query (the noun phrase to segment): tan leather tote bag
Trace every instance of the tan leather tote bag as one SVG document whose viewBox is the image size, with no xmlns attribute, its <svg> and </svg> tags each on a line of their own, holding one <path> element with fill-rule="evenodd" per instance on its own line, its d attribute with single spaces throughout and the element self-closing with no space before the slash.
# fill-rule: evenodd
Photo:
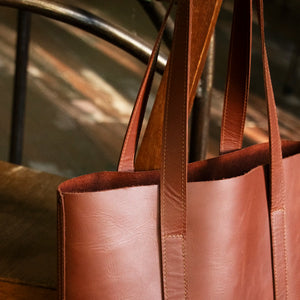
<svg viewBox="0 0 300 300">
<path fill-rule="evenodd" d="M 225 100 L 221 146 L 222 155 L 213 159 L 187 164 L 187 118 L 188 82 L 191 60 L 189 53 L 191 29 L 190 18 L 194 0 L 179 0 L 175 25 L 174 40 L 171 52 L 162 146 L 161 170 L 134 172 L 134 156 L 143 110 L 145 84 L 142 87 L 132 115 L 124 143 L 118 172 L 104 172 L 91 174 L 68 180 L 60 185 L 58 191 L 59 281 L 59 299 L 146 299 L 150 300 L 163 299 L 252 299 L 300 299 L 300 181 L 299 177 L 300 157 L 300 142 L 280 141 L 278 124 L 264 38 L 263 9 L 262 0 L 258 0 L 258 12 L 262 43 L 263 65 L 269 126 L 269 143 L 251 146 L 240 150 L 249 87 L 252 10 L 252 0 L 236 0 L 231 45 L 231 55 Z M 154 61 L 158 51 L 154 50 L 149 65 Z M 236 66 L 233 59 L 240 63 Z"/>
</svg>

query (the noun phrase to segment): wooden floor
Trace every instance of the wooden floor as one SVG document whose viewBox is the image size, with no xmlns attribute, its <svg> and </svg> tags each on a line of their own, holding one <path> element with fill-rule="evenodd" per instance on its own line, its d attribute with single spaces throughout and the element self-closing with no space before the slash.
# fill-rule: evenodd
<svg viewBox="0 0 300 300">
<path fill-rule="evenodd" d="M 26 284 L 32 286 L 43 286 L 51 289 L 55 289 L 57 285 L 57 239 L 56 226 L 57 222 L 56 211 L 56 190 L 59 183 L 66 179 L 65 178 L 43 172 L 37 171 L 3 162 L 0 162 L 0 225 L 1 229 L 0 234 L 0 279 L 10 282 Z"/>
<path fill-rule="evenodd" d="M 50 300 L 57 299 L 57 291 L 53 289 L 38 287 L 21 284 L 7 282 L 0 279 L 0 299 L 11 300 Z"/>
</svg>

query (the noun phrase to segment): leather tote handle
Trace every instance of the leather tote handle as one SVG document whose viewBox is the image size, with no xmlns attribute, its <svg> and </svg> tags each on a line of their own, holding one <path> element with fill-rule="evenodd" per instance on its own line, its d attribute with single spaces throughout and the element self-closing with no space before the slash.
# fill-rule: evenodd
<svg viewBox="0 0 300 300">
<path fill-rule="evenodd" d="M 144 111 L 148 97 L 144 91 L 148 89 L 151 85 L 150 80 L 151 76 L 149 71 L 152 67 L 150 66 L 154 60 L 149 60 L 148 67 L 139 93 L 130 120 L 125 137 L 119 161 L 118 171 L 134 171 L 136 150 L 138 142 L 140 130 L 142 123 Z M 222 1 L 220 0 L 213 1 L 209 0 L 203 1 L 194 1 L 192 15 L 194 20 L 194 37 L 196 31 L 199 35 L 200 40 L 197 44 L 192 51 L 199 47 L 206 50 L 202 51 L 198 59 L 194 52 L 194 56 L 191 60 L 191 74 L 197 70 L 199 78 L 203 69 L 205 60 L 203 58 L 206 54 L 208 47 L 205 43 L 207 35 L 210 37 L 216 22 L 216 16 L 218 15 Z M 158 149 L 154 149 L 155 154 L 151 153 L 150 157 L 154 160 L 153 166 L 147 165 L 146 169 L 151 168 L 160 163 L 155 161 L 157 156 L 159 159 L 160 155 Z M 155 106 L 150 119 L 157 117 L 156 120 L 162 126 L 164 122 L 160 122 L 160 114 L 164 116 L 157 110 L 159 106 Z M 161 83 L 159 92 L 165 96 L 166 84 Z M 193 83 L 191 86 L 190 91 L 192 94 L 197 83 L 193 77 Z M 195 25 L 199 23 L 198 19 L 202 19 L 202 30 L 199 30 L 199 26 Z M 159 44 L 158 40 L 162 38 L 159 33 L 154 49 L 154 51 Z M 139 168 L 141 167 L 142 159 L 137 163 Z M 169 60 L 165 72 L 169 73 L 168 71 L 169 65 Z M 160 108 L 164 111 L 164 102 Z M 143 141 L 142 146 L 149 147 Z M 159 142 L 157 147 L 161 148 L 161 144 Z M 178 2 L 173 0 L 168 2 Z M 162 28 L 164 25 L 165 19 L 162 25 Z M 207 30 L 209 34 L 205 34 Z M 147 89 L 145 87 L 147 81 Z M 150 163 L 149 159 L 146 163 Z M 148 140 L 151 137 L 147 136 Z M 146 133 L 150 134 L 147 130 Z M 165 86 L 162 90 L 162 86 Z"/>
<path fill-rule="evenodd" d="M 187 112 L 190 62 L 191 10 L 194 1 L 201 0 L 180 0 L 175 23 L 175 29 L 170 62 L 170 74 L 168 82 L 163 133 L 163 143 L 161 161 L 160 195 L 161 236 L 162 264 L 165 299 L 188 299 L 187 282 L 185 269 L 186 263 L 185 255 L 186 244 L 186 213 L 187 197 L 186 193 L 187 179 L 187 131 L 188 121 Z M 273 264 L 273 269 L 276 299 L 287 299 L 287 293 L 286 223 L 285 198 L 285 189 L 280 138 L 276 108 L 270 75 L 264 35 L 263 4 L 261 0 L 257 0 L 263 55 L 263 67 L 266 99 L 268 108 L 270 173 L 270 186 L 269 195 L 271 203 L 270 218 Z M 252 15 L 252 1 L 236 0 L 242 5 L 247 5 L 249 14 Z M 176 290 L 176 295 L 171 293 Z"/>
<path fill-rule="evenodd" d="M 268 114 L 269 139 L 270 157 L 269 171 L 270 173 L 270 200 L 271 202 L 270 217 L 272 248 L 273 262 L 273 275 L 275 287 L 275 299 L 288 299 L 287 274 L 287 256 L 286 233 L 286 227 L 285 188 L 285 181 L 283 169 L 282 152 L 281 142 L 276 107 L 271 79 L 265 40 L 263 4 L 263 0 L 257 0 L 257 13 L 260 26 L 264 81 L 265 89 L 265 96 L 267 100 Z"/>
<path fill-rule="evenodd" d="M 251 62 L 252 38 L 252 15 L 249 1 L 244 2 L 240 1 L 235 1 L 234 6 L 229 53 L 227 78 L 224 99 L 223 116 L 222 120 L 220 144 L 220 154 L 222 154 L 237 150 L 242 148 L 243 134 L 246 115 L 246 110 L 249 93 Z"/>
<path fill-rule="evenodd" d="M 195 1 L 192 12 L 193 16 L 192 33 L 192 50 L 191 48 L 192 59 L 190 77 L 190 85 L 191 83 L 190 92 L 189 107 L 190 111 L 193 102 L 200 76 L 203 70 L 208 49 L 203 47 L 204 42 L 206 39 L 206 35 L 211 36 L 214 30 L 217 19 L 221 6 L 222 0 L 208 0 L 204 1 Z M 169 59 L 160 84 L 147 126 L 135 161 L 135 170 L 147 170 L 160 169 L 162 132 L 164 114 L 164 110 L 169 70 Z M 202 20 L 201 26 L 198 20 Z M 216 9 L 212 9 L 213 5 Z"/>
<path fill-rule="evenodd" d="M 162 263 L 164 299 L 187 299 L 187 281 L 185 268 L 186 264 L 185 242 L 186 240 L 186 196 L 187 174 L 187 132 L 189 84 L 191 28 L 191 10 L 194 0 L 179 0 L 176 17 L 170 61 L 170 67 L 168 79 L 164 119 L 161 161 L 160 188 L 160 207 Z"/>
<path fill-rule="evenodd" d="M 167 11 L 158 34 L 150 57 L 147 66 L 140 89 L 139 90 L 132 113 L 130 119 L 125 136 L 119 160 L 118 167 L 118 171 L 127 171 L 134 172 L 134 166 L 135 156 L 143 120 L 154 76 L 155 72 L 155 68 L 162 38 L 165 29 L 167 24 L 167 21 L 174 3 L 174 0 L 171 0 Z"/>
<path fill-rule="evenodd" d="M 252 23 L 252 14 L 249 18 L 249 8 L 236 1 L 234 7 L 228 67 L 228 72 L 224 102 L 224 110 L 221 131 L 220 154 L 240 149 L 242 145 L 244 124 L 245 122 L 247 102 L 249 94 L 251 59 Z M 118 166 L 118 171 L 134 171 L 134 161 L 141 128 L 145 110 L 147 103 L 155 69 L 155 65 L 163 32 L 165 28 L 168 15 L 170 11 L 168 11 L 163 22 L 152 52 L 144 77 L 142 84 L 137 97 L 124 140 Z M 249 31 L 249 35 L 244 33 Z M 170 6 L 173 5 L 172 0 Z M 244 101 L 239 100 L 244 98 Z"/>
</svg>

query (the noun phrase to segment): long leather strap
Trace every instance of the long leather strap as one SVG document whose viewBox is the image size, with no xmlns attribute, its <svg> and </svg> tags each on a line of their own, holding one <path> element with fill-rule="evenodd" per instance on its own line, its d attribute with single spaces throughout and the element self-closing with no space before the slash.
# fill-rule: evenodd
<svg viewBox="0 0 300 300">
<path fill-rule="evenodd" d="M 186 192 L 187 170 L 187 130 L 189 86 L 190 57 L 191 27 L 191 7 L 194 0 L 179 0 L 176 17 L 173 41 L 170 60 L 170 67 L 167 88 L 167 92 L 165 108 L 164 130 L 163 134 L 160 188 L 161 237 L 162 261 L 164 299 L 188 299 L 187 289 L 186 264 L 185 253 L 186 245 Z"/>
<path fill-rule="evenodd" d="M 240 149 L 242 148 L 243 134 L 246 115 L 246 111 L 249 94 L 251 60 L 252 38 L 252 12 L 250 6 L 252 2 L 246 1 L 234 1 L 234 7 L 228 64 L 228 69 L 226 86 L 224 99 L 223 116 L 221 129 L 220 148 L 220 154 L 222 154 Z"/>
<path fill-rule="evenodd" d="M 271 210 L 270 214 L 272 238 L 273 270 L 276 299 L 286 299 L 288 291 L 287 284 L 286 232 L 285 191 L 285 186 L 283 173 L 281 145 L 276 108 L 270 74 L 264 34 L 263 0 L 257 0 L 257 10 L 261 34 L 262 51 L 264 75 L 265 93 L 268 105 L 269 138 L 270 144 L 270 188 Z M 244 54 L 244 61 L 239 58 L 237 51 L 233 51 L 230 56 L 228 77 L 224 105 L 220 149 L 220 154 L 240 149 L 242 145 L 245 117 L 249 92 L 251 52 L 252 26 L 252 1 L 245 2 L 238 0 L 235 1 L 234 15 L 235 15 L 232 28 L 232 34 L 231 47 L 236 50 L 240 49 Z M 238 47 L 238 35 L 236 35 L 237 26 L 245 31 L 240 34 L 240 47 Z M 236 78 L 239 72 L 240 70 L 240 79 Z M 245 51 L 248 44 L 249 52 Z"/>
<path fill-rule="evenodd" d="M 164 31 L 166 27 L 168 18 L 170 14 L 174 1 L 175 0 L 171 0 L 170 4 L 163 21 L 155 42 L 144 76 L 141 86 L 139 90 L 126 132 L 122 148 L 118 165 L 118 171 L 134 171 L 134 161 L 142 124 L 151 88 L 155 71 L 155 68 L 160 46 Z"/>
<path fill-rule="evenodd" d="M 269 136 L 270 152 L 270 190 L 271 210 L 270 214 L 271 224 L 272 250 L 273 260 L 273 273 L 275 289 L 275 299 L 288 299 L 287 264 L 286 226 L 285 190 L 285 186 L 282 157 L 282 152 L 276 107 L 270 73 L 266 48 L 264 28 L 263 5 L 263 0 L 257 0 L 257 12 L 260 25 L 264 80 L 265 86 L 265 95 L 267 99 L 268 109 Z"/>
<path fill-rule="evenodd" d="M 170 67 L 170 74 L 168 82 L 163 141 L 160 200 L 161 198 L 161 231 L 163 276 L 165 299 L 186 299 L 188 295 L 185 273 L 185 245 L 186 223 L 186 191 L 187 169 L 187 106 L 189 91 L 189 71 L 190 65 L 189 56 L 191 36 L 191 9 L 193 0 L 189 1 L 181 0 L 176 22 Z M 276 299 L 287 299 L 288 295 L 287 278 L 286 237 L 285 187 L 283 173 L 281 146 L 276 109 L 268 63 L 264 34 L 263 9 L 262 0 L 258 0 L 258 10 L 262 40 L 264 75 L 265 89 L 268 108 L 270 151 L 270 189 L 271 209 L 270 213 L 275 294 Z M 252 0 L 246 4 L 250 15 L 248 20 L 251 20 L 252 6 Z"/>
<path fill-rule="evenodd" d="M 165 299 L 188 299 L 188 294 L 185 269 L 186 201 L 187 169 L 187 107 L 189 91 L 190 41 L 191 18 L 190 11 L 193 1 L 181 0 L 176 20 L 175 41 L 173 45 L 170 66 L 170 74 L 168 84 L 164 126 L 161 171 L 160 196 L 161 230 L 163 275 Z M 270 221 L 272 244 L 274 282 L 276 299 L 287 299 L 288 295 L 287 276 L 286 235 L 285 188 L 282 160 L 281 145 L 276 109 L 269 69 L 264 34 L 263 9 L 262 0 L 257 0 L 262 43 L 265 90 L 268 109 L 270 156 L 270 198 L 271 202 Z M 252 14 L 252 0 L 249 0 L 250 6 L 249 14 Z"/>
<path fill-rule="evenodd" d="M 175 25 L 175 29 L 170 61 L 170 65 L 165 106 L 161 162 L 160 193 L 161 235 L 162 261 L 164 292 L 165 299 L 188 299 L 188 288 L 186 264 L 186 194 L 187 180 L 188 110 L 188 105 L 191 85 L 189 81 L 190 79 L 192 60 L 192 24 L 197 21 L 193 19 L 194 15 L 192 11 L 196 6 L 203 7 L 208 4 L 206 0 L 180 0 Z M 205 8 L 214 16 L 218 10 L 213 2 L 210 7 Z M 207 37 L 202 40 L 204 49 L 208 47 L 210 40 L 210 35 L 204 35 Z M 200 15 L 197 20 L 198 24 L 201 24 L 205 17 Z M 210 11 L 211 8 L 216 11 Z"/>
</svg>

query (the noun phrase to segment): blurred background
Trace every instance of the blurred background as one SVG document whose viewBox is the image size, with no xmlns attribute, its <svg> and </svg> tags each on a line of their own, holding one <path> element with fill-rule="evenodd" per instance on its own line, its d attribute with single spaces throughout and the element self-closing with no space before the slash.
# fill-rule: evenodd
<svg viewBox="0 0 300 300">
<path fill-rule="evenodd" d="M 71 26 L 33 14 L 32 16 L 25 128 L 23 160 L 22 164 L 32 168 L 68 177 L 104 170 L 115 170 L 126 127 L 139 86 L 145 69 L 145 65 L 124 51 L 100 39 Z M 265 4 L 266 37 L 273 83 L 278 109 L 282 137 L 288 139 L 300 139 L 300 65 L 299 61 L 300 45 L 300 2 L 296 0 L 267 0 Z M 16 10 L 0 6 L 0 160 L 8 160 L 12 99 L 17 17 Z M 215 32 L 215 57 L 209 140 L 207 158 L 217 155 L 227 63 L 233 6 L 233 0 L 224 0 Z M 110 1 L 98 0 L 61 0 L 60 2 L 80 7 L 121 27 L 152 45 L 157 33 L 153 24 L 137 0 L 114 0 Z M 264 101 L 264 91 L 258 27 L 255 21 L 253 29 L 253 42 L 251 90 L 248 112 L 245 145 L 266 141 L 267 137 L 266 109 Z M 157 74 L 154 81 L 147 113 L 148 118 L 161 76 Z M 162 52 L 168 55 L 168 48 L 163 44 Z"/>
</svg>

